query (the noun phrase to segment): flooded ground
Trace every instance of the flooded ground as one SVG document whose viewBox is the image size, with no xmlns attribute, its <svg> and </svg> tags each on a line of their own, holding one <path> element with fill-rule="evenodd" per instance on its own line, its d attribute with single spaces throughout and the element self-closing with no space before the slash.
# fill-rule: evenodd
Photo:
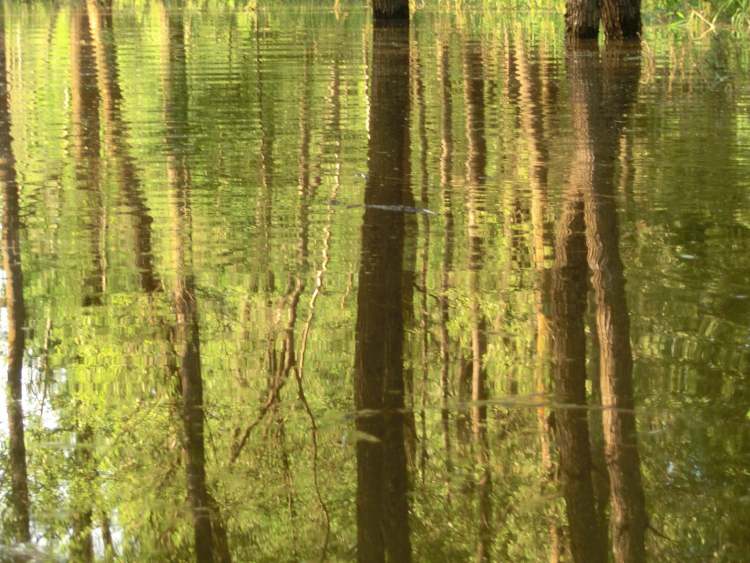
<svg viewBox="0 0 750 563">
<path fill-rule="evenodd" d="M 643 45 L 578 45 L 565 49 L 560 14 L 416 12 L 411 28 L 374 28 L 364 7 L 242 6 L 123 2 L 111 12 L 93 2 L 5 4 L 0 34 L 0 185 L 2 189 L 2 366 L 0 559 L 164 561 L 607 561 L 742 561 L 750 547 L 750 46 L 725 32 L 696 37 L 648 21 Z"/>
</svg>

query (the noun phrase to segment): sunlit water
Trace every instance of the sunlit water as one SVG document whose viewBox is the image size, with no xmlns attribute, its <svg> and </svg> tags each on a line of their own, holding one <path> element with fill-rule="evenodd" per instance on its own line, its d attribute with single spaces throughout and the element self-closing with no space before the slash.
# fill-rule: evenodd
<svg viewBox="0 0 750 563">
<path fill-rule="evenodd" d="M 742 561 L 750 550 L 750 47 L 724 32 L 699 37 L 649 24 L 643 45 L 578 46 L 565 50 L 559 14 L 534 15 L 416 12 L 411 28 L 374 29 L 365 8 L 175 6 L 155 1 L 118 4 L 111 14 L 93 1 L 74 4 L 8 3 L 2 20 L 0 90 L 0 182 L 3 192 L 3 384 L 0 559 L 266 561 L 316 560 L 409 561 Z"/>
</svg>

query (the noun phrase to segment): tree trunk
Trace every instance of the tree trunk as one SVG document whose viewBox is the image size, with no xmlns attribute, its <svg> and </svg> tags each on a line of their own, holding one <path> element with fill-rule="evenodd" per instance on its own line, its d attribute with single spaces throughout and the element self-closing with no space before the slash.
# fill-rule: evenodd
<svg viewBox="0 0 750 563">
<path fill-rule="evenodd" d="M 372 0 L 373 16 L 375 20 L 409 20 L 409 0 Z"/>
<path fill-rule="evenodd" d="M 601 16 L 604 26 L 607 39 L 630 39 L 638 37 L 641 32 L 642 23 L 641 20 L 641 0 L 602 0 Z"/>
<path fill-rule="evenodd" d="M 598 36 L 600 15 L 601 11 L 600 4 L 602 0 L 566 0 L 566 7 L 565 19 L 566 27 L 566 37 L 573 39 L 593 39 Z"/>
</svg>

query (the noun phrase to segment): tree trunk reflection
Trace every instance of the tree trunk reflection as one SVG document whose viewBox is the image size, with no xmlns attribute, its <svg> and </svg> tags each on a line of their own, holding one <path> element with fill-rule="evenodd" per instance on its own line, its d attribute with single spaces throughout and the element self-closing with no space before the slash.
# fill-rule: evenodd
<svg viewBox="0 0 750 563">
<path fill-rule="evenodd" d="M 11 123 L 5 42 L 5 19 L 0 17 L 0 182 L 3 194 L 2 239 L 2 250 L 7 320 L 7 376 L 6 397 L 9 443 L 8 450 L 10 481 L 11 486 L 9 502 L 12 513 L 11 530 L 13 540 L 17 542 L 30 542 L 30 505 L 28 487 L 23 401 L 23 361 L 25 346 L 24 324 L 26 320 L 21 259 L 19 205 L 19 188 L 17 182 L 15 157 L 12 148 Z"/>
<path fill-rule="evenodd" d="M 71 102 L 73 151 L 76 164 L 75 178 L 84 200 L 86 223 L 85 228 L 89 234 L 89 244 L 92 262 L 91 270 L 85 281 L 84 305 L 101 305 L 106 283 L 106 211 L 101 186 L 99 95 L 96 83 L 96 63 L 89 23 L 89 18 L 84 5 L 80 1 L 73 4 L 71 11 L 70 45 L 71 49 Z"/>
<path fill-rule="evenodd" d="M 480 42 L 467 41 L 464 46 L 463 61 L 465 101 L 466 105 L 467 153 L 466 175 L 467 191 L 467 219 L 469 254 L 469 286 L 471 309 L 471 419 L 473 436 L 477 447 L 476 460 L 480 473 L 477 485 L 478 497 L 478 540 L 475 560 L 482 562 L 491 560 L 493 539 L 492 528 L 492 487 L 486 401 L 488 397 L 485 358 L 487 350 L 487 320 L 481 307 L 480 292 L 480 276 L 484 266 L 484 239 L 480 229 L 480 216 L 484 207 L 487 154 L 485 134 L 484 79 L 484 66 Z"/>
<path fill-rule="evenodd" d="M 207 488 L 205 441 L 204 435 L 205 421 L 198 310 L 193 269 L 192 240 L 191 190 L 187 140 L 188 98 L 184 27 L 181 13 L 164 5 L 162 24 L 165 35 L 163 52 L 165 71 L 163 83 L 164 97 L 164 112 L 166 127 L 167 171 L 171 200 L 173 245 L 172 250 L 175 272 L 173 298 L 176 320 L 172 335 L 180 384 L 182 424 L 188 495 L 192 512 L 196 561 L 202 562 L 230 561 L 226 533 L 215 502 Z"/>
<path fill-rule="evenodd" d="M 451 396 L 450 386 L 451 374 L 451 340 L 448 328 L 450 320 L 450 310 L 448 292 L 451 287 L 451 276 L 453 268 L 454 241 L 453 190 L 452 178 L 453 170 L 453 156 L 452 113 L 453 109 L 450 73 L 450 50 L 448 38 L 442 38 L 438 58 L 442 109 L 441 122 L 440 188 L 442 196 L 444 220 L 443 252 L 439 300 L 440 352 L 440 382 L 442 399 L 441 418 L 444 441 L 446 478 L 450 478 L 453 471 L 452 450 L 450 431 L 450 415 L 449 400 Z"/>
<path fill-rule="evenodd" d="M 619 253 L 618 230 L 614 184 L 614 169 L 624 117 L 635 97 L 640 71 L 640 55 L 636 45 L 609 44 L 602 64 L 597 44 L 572 44 L 568 58 L 573 114 L 577 135 L 568 206 L 575 206 L 575 221 L 562 217 L 560 233 L 569 232 L 568 239 L 576 238 L 577 272 L 586 268 L 581 255 L 584 250 L 595 298 L 598 340 L 600 357 L 598 362 L 603 412 L 602 416 L 606 463 L 610 483 L 611 505 L 610 523 L 614 560 L 620 562 L 644 561 L 645 557 L 645 530 L 647 524 L 637 445 L 632 382 L 632 357 L 623 265 Z M 591 467 L 588 437 L 584 438 L 584 417 L 573 410 L 561 409 L 558 418 L 561 464 L 570 522 L 572 551 L 575 559 L 581 561 L 606 560 L 606 555 L 589 530 L 598 529 L 591 485 Z M 559 397 L 559 401 L 585 405 L 585 343 L 583 334 L 584 290 L 580 280 L 570 296 L 577 304 L 574 309 L 562 308 L 556 317 L 559 321 L 574 315 L 570 322 L 578 335 L 575 347 L 556 352 L 558 376 L 563 365 L 577 365 L 576 389 Z M 576 444 L 580 444 L 579 462 L 571 466 L 570 430 L 576 427 L 571 418 L 579 416 Z M 570 486 L 577 476 L 584 485 L 577 500 L 573 498 Z M 556 284 L 552 291 L 559 308 L 566 302 Z M 557 250 L 558 263 L 566 257 L 566 250 L 561 243 Z M 570 510 L 577 506 L 578 517 Z"/>
<path fill-rule="evenodd" d="M 405 448 L 404 381 L 403 358 L 404 321 L 402 309 L 405 224 L 403 213 L 376 207 L 402 205 L 410 199 L 409 134 L 409 48 L 408 27 L 376 24 L 373 33 L 373 45 L 370 108 L 370 138 L 368 156 L 368 178 L 366 186 L 357 308 L 355 363 L 355 402 L 358 413 L 356 425 L 359 437 L 357 445 L 357 540 L 359 561 L 411 561 L 407 492 L 409 484 Z"/>
<path fill-rule="evenodd" d="M 540 399 L 548 394 L 548 358 L 551 346 L 550 319 L 545 307 L 545 301 L 549 284 L 549 271 L 546 265 L 546 252 L 550 235 L 546 220 L 548 209 L 548 186 L 549 164 L 548 133 L 545 129 L 544 114 L 552 112 L 552 107 L 545 107 L 544 74 L 550 70 L 542 67 L 539 51 L 534 50 L 529 54 L 524 40 L 517 35 L 516 47 L 520 88 L 519 107 L 521 126 L 526 137 L 529 155 L 529 179 L 531 195 L 532 259 L 535 271 L 534 305 L 536 321 L 536 334 L 535 387 Z M 537 419 L 540 437 L 541 457 L 543 474 L 550 480 L 554 480 L 554 469 L 551 453 L 550 437 L 551 429 L 548 420 L 548 409 L 542 406 L 537 409 Z M 560 535 L 557 523 L 550 519 L 549 526 L 550 547 L 549 552 L 549 563 L 556 563 L 560 557 Z"/>
<path fill-rule="evenodd" d="M 619 252 L 618 220 L 616 211 L 614 171 L 623 119 L 635 97 L 640 73 L 640 52 L 637 44 L 628 45 L 609 43 L 601 67 L 591 70 L 604 78 L 598 106 L 607 108 L 609 114 L 590 123 L 591 143 L 595 147 L 596 173 L 593 182 L 584 187 L 588 265 L 591 272 L 596 305 L 597 329 L 600 353 L 600 382 L 603 412 L 602 416 L 605 453 L 611 493 L 611 529 L 614 557 L 616 562 L 636 562 L 645 559 L 644 545 L 646 525 L 645 502 L 641 479 L 634 410 L 632 374 L 633 363 L 630 342 L 630 325 L 625 292 L 624 268 Z"/>
<path fill-rule="evenodd" d="M 98 92 L 103 111 L 105 148 L 114 157 L 121 192 L 126 204 L 130 209 L 133 217 L 135 237 L 135 259 L 143 291 L 150 293 L 158 288 L 159 282 L 154 270 L 151 232 L 153 220 L 149 212 L 138 175 L 136 164 L 128 151 L 128 141 L 129 129 L 122 116 L 122 94 L 119 82 L 119 72 L 112 20 L 111 7 L 96 0 L 87 0 L 88 16 L 96 55 Z"/>
</svg>

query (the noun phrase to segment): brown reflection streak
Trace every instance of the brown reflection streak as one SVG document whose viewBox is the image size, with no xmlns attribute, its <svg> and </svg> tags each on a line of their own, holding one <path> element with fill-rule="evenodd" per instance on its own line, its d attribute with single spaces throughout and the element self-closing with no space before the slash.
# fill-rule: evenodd
<svg viewBox="0 0 750 563">
<path fill-rule="evenodd" d="M 584 316 L 586 304 L 586 271 L 583 204 L 575 189 L 569 189 L 557 230 L 555 249 L 556 256 L 551 283 L 551 313 L 552 351 L 556 401 L 563 405 L 554 411 L 562 489 L 565 502 L 573 559 L 578 562 L 606 561 L 604 541 L 599 532 L 591 472 L 592 468 L 585 394 L 585 343 Z"/>
<path fill-rule="evenodd" d="M 201 562 L 230 561 L 226 532 L 215 501 L 208 490 L 205 465 L 206 461 L 204 432 L 205 422 L 198 310 L 193 269 L 192 244 L 191 187 L 187 141 L 188 98 L 186 68 L 184 25 L 180 9 L 160 4 L 162 11 L 162 28 L 164 33 L 163 54 L 164 77 L 163 81 L 164 101 L 164 115 L 166 126 L 167 175 L 171 200 L 173 241 L 172 252 L 176 277 L 173 295 L 176 323 L 171 333 L 180 384 L 181 412 L 188 495 L 192 512 L 196 560 Z"/>
<path fill-rule="evenodd" d="M 9 85 L 6 65 L 5 38 L 5 20 L 0 16 L 0 182 L 3 194 L 2 239 L 3 267 L 5 275 L 5 302 L 8 334 L 6 403 L 9 441 L 8 452 L 11 489 L 9 503 L 12 511 L 11 530 L 13 540 L 20 543 L 30 541 L 30 504 L 28 486 L 26 450 L 23 405 L 23 382 L 22 377 L 25 342 L 24 324 L 26 320 L 21 259 L 19 204 L 19 188 L 17 183 L 15 158 L 12 147 Z"/>
<path fill-rule="evenodd" d="M 72 4 L 71 11 L 70 45 L 71 49 L 71 88 L 72 138 L 76 170 L 75 174 L 76 182 L 84 197 L 87 215 L 87 228 L 90 238 L 89 243 L 92 260 L 92 270 L 85 281 L 86 291 L 84 298 L 84 305 L 100 305 L 106 286 L 106 253 L 105 249 L 106 223 L 106 213 L 100 180 L 99 98 L 96 82 L 96 63 L 92 43 L 88 15 L 81 1 Z"/>
<path fill-rule="evenodd" d="M 122 94 L 119 83 L 119 73 L 114 38 L 110 0 L 105 0 L 104 5 L 98 0 L 87 0 L 88 16 L 96 55 L 98 86 L 98 91 L 102 106 L 104 121 L 104 140 L 107 151 L 113 156 L 116 163 L 120 190 L 127 205 L 131 211 L 134 223 L 136 264 L 139 272 L 142 290 L 148 293 L 155 291 L 160 285 L 154 270 L 153 262 L 151 226 L 153 222 L 143 192 L 136 165 L 129 152 L 127 141 L 129 134 L 128 127 L 121 114 Z"/>
<path fill-rule="evenodd" d="M 101 185 L 99 99 L 96 84 L 96 66 L 87 12 L 82 2 L 78 1 L 71 5 L 71 27 L 70 32 L 72 141 L 75 164 L 75 180 L 84 200 L 86 222 L 85 229 L 89 234 L 89 245 L 92 263 L 91 270 L 84 281 L 83 306 L 101 305 L 106 287 L 106 254 L 105 245 L 107 222 L 105 205 Z M 92 532 L 93 520 L 93 510 L 85 491 L 80 491 L 79 484 L 74 482 L 72 497 L 72 532 L 70 556 L 75 561 L 93 561 L 94 556 Z M 95 473 L 92 449 L 94 437 L 93 430 L 90 425 L 76 423 L 73 459 L 80 483 L 86 484 L 93 480 Z"/>
<path fill-rule="evenodd" d="M 357 467 L 357 532 L 358 560 L 364 562 L 411 561 L 407 491 L 409 483 L 405 446 L 403 343 L 404 336 L 403 297 L 403 265 L 406 228 L 403 213 L 369 207 L 373 205 L 402 205 L 410 199 L 409 132 L 409 39 L 407 26 L 376 24 L 374 28 L 370 97 L 370 139 L 368 153 L 368 177 L 366 185 L 357 307 L 354 388 L 359 438 L 356 449 Z"/>
<path fill-rule="evenodd" d="M 541 400 L 547 393 L 547 360 L 551 345 L 550 320 L 545 312 L 545 296 L 549 282 L 549 272 L 545 265 L 545 252 L 549 235 L 545 219 L 547 211 L 549 160 L 548 142 L 544 122 L 544 113 L 552 108 L 545 106 L 545 98 L 541 75 L 545 72 L 540 67 L 539 54 L 536 50 L 529 55 L 524 41 L 517 34 L 516 45 L 520 89 L 519 102 L 519 111 L 521 124 L 527 143 L 529 155 L 529 178 L 531 197 L 531 217 L 533 248 L 532 257 L 535 273 L 534 303 L 536 322 L 535 389 Z M 551 430 L 548 420 L 548 408 L 538 407 L 537 414 L 541 448 L 542 470 L 548 479 L 554 479 L 554 469 L 551 455 L 550 436 Z M 560 535 L 556 522 L 550 521 L 549 526 L 550 541 L 549 562 L 554 563 L 560 560 Z"/>
<path fill-rule="evenodd" d="M 471 419 L 474 438 L 478 445 L 477 463 L 481 469 L 478 485 L 478 499 L 479 503 L 477 561 L 489 561 L 492 557 L 492 482 L 491 478 L 489 440 L 487 433 L 487 408 L 486 401 L 488 397 L 486 368 L 484 364 L 487 347 L 487 320 L 481 308 L 480 297 L 480 275 L 484 266 L 483 245 L 484 241 L 480 229 L 480 215 L 483 209 L 487 153 L 485 136 L 484 103 L 484 71 L 481 44 L 473 41 L 466 41 L 464 45 L 463 64 L 466 113 L 467 149 L 466 181 L 467 185 L 467 220 L 469 251 L 469 285 L 471 308 L 471 374 Z"/>
<path fill-rule="evenodd" d="M 573 122 L 576 134 L 571 172 L 556 235 L 555 256 L 551 293 L 552 305 L 553 355 L 556 401 L 562 405 L 555 413 L 560 469 L 563 493 L 565 500 L 572 556 L 575 561 L 586 562 L 607 561 L 604 532 L 599 529 L 592 477 L 592 457 L 589 437 L 585 387 L 586 373 L 585 311 L 587 282 L 584 211 L 581 189 L 593 181 L 594 163 L 589 144 L 588 111 L 587 98 L 590 87 L 587 69 L 571 64 L 569 68 Z"/>
<path fill-rule="evenodd" d="M 599 350 L 599 376 L 603 410 L 602 417 L 606 464 L 610 483 L 611 505 L 610 524 L 614 557 L 616 562 L 635 562 L 645 560 L 645 532 L 647 523 L 637 444 L 632 381 L 632 358 L 623 266 L 619 253 L 615 194 L 614 169 L 624 118 L 635 97 L 640 71 L 640 60 L 637 46 L 609 43 L 602 64 L 596 43 L 570 44 L 568 55 L 568 72 L 571 90 L 573 121 L 577 135 L 566 211 L 575 208 L 575 221 L 568 221 L 564 213 L 561 225 L 559 241 L 576 239 L 576 288 L 570 287 L 569 298 L 565 295 L 559 282 L 553 288 L 553 304 L 557 304 L 558 335 L 555 354 L 561 402 L 585 406 L 585 347 L 583 328 L 585 301 L 580 272 L 584 267 L 581 256 L 585 247 L 588 268 L 591 272 L 595 299 Z M 585 410 L 559 409 L 557 419 L 563 487 L 567 505 L 573 555 L 576 561 L 605 561 L 604 542 L 591 537 L 597 528 L 591 481 L 591 455 L 585 428 Z M 576 336 L 572 348 L 562 349 L 566 329 L 574 328 Z M 565 382 L 574 371 L 564 367 L 574 365 L 581 375 L 574 378 L 576 387 L 568 389 Z M 559 243 L 557 261 L 570 260 L 570 249 Z M 564 270 L 555 268 L 561 282 Z"/>
<path fill-rule="evenodd" d="M 645 559 L 645 532 L 647 524 L 644 495 L 641 478 L 634 409 L 632 373 L 633 363 L 630 342 L 630 326 L 625 291 L 624 267 L 619 252 L 619 238 L 615 196 L 614 168 L 624 116 L 635 99 L 640 72 L 640 50 L 636 44 L 630 45 L 609 43 L 604 54 L 604 62 L 592 71 L 602 78 L 599 107 L 606 107 L 610 114 L 593 122 L 590 128 L 590 143 L 595 147 L 596 171 L 594 181 L 584 186 L 588 266 L 591 271 L 595 302 L 600 355 L 600 384 L 603 410 L 602 418 L 606 460 L 611 492 L 611 529 L 614 559 L 618 562 L 637 562 Z"/>
<path fill-rule="evenodd" d="M 426 413 L 429 367 L 429 313 L 427 288 L 428 278 L 430 244 L 431 240 L 430 220 L 429 216 L 423 213 L 421 223 L 422 242 L 421 255 L 421 266 L 419 275 L 420 309 L 420 316 L 419 325 L 420 337 L 421 399 L 420 417 L 421 425 L 421 434 L 420 471 L 423 484 L 426 477 L 426 467 L 428 458 L 427 447 L 428 443 Z M 419 45 L 419 39 L 415 29 L 411 51 L 412 59 L 411 63 L 414 86 L 412 95 L 416 103 L 418 118 L 420 178 L 420 205 L 425 208 L 429 208 L 429 164 L 428 160 L 429 152 L 426 118 L 425 82 L 423 76 L 423 64 L 420 56 Z M 411 303 L 407 302 L 404 307 L 410 307 Z M 415 242 L 418 236 L 413 236 Z M 413 394 L 413 389 L 409 391 Z"/>
<path fill-rule="evenodd" d="M 442 101 L 440 176 L 440 186 L 443 202 L 444 226 L 443 255 L 439 303 L 440 315 L 440 357 L 441 363 L 440 380 L 442 395 L 441 415 L 446 459 L 445 464 L 447 477 L 451 475 L 453 470 L 450 428 L 450 415 L 449 402 L 451 394 L 450 389 L 450 367 L 451 363 L 450 338 L 448 327 L 450 316 L 448 293 L 451 286 L 451 272 L 453 268 L 454 227 L 452 192 L 453 154 L 452 119 L 452 98 L 450 72 L 450 50 L 448 38 L 443 38 L 439 49 L 438 60 Z"/>
</svg>

